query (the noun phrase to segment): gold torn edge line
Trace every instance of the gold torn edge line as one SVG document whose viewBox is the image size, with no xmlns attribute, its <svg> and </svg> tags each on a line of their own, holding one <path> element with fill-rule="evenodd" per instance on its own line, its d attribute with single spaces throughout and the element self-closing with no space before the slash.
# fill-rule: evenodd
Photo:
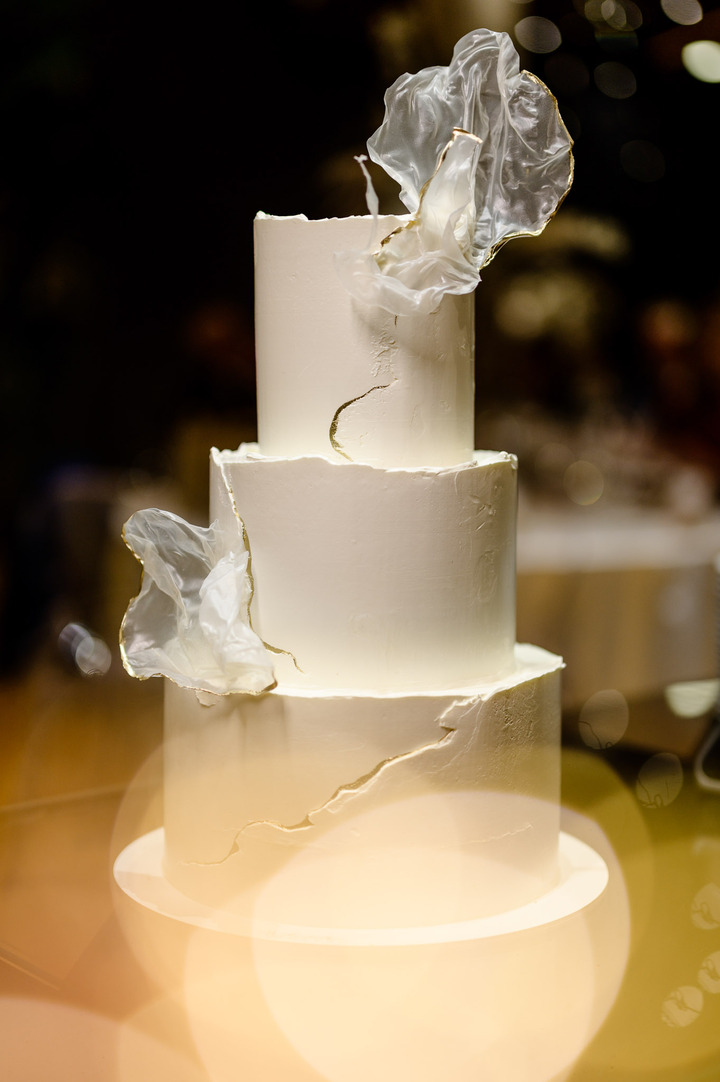
<svg viewBox="0 0 720 1082">
<path fill-rule="evenodd" d="M 366 397 L 373 392 L 382 389 L 387 389 L 391 383 L 377 385 L 372 387 L 362 394 L 347 401 L 337 408 L 333 417 L 329 430 L 329 438 L 332 448 L 345 459 L 350 462 L 355 461 L 342 448 L 337 438 L 337 431 L 339 424 L 341 414 L 350 406 Z"/>
<path fill-rule="evenodd" d="M 423 184 L 418 195 L 418 208 L 414 216 L 396 228 L 381 241 L 381 247 L 387 244 L 393 236 L 417 224 L 420 220 L 422 203 L 430 185 L 441 169 L 452 145 L 458 137 L 467 137 L 481 147 L 484 141 L 473 132 L 457 126 L 452 129 L 450 138 L 441 152 L 434 170 L 430 177 Z"/>
<path fill-rule="evenodd" d="M 240 527 L 244 546 L 248 556 L 247 573 L 250 585 L 250 596 L 248 602 L 247 618 L 250 629 L 254 631 L 250 609 L 253 601 L 255 590 L 255 582 L 252 567 L 252 553 L 248 533 L 243 519 L 239 512 L 231 483 L 224 462 L 219 462 L 223 482 L 235 517 Z M 289 657 L 298 672 L 303 672 L 294 655 L 289 651 L 272 645 L 261 639 L 268 652 Z M 248 692 L 248 694 L 264 694 L 264 692 Z"/>
<path fill-rule="evenodd" d="M 341 799 L 344 795 L 359 792 L 382 773 L 396 764 L 438 749 L 451 739 L 458 730 L 458 726 L 444 725 L 444 719 L 458 710 L 463 711 L 460 718 L 464 718 L 478 701 L 478 696 L 472 695 L 455 701 L 446 708 L 438 720 L 438 726 L 445 731 L 443 736 L 421 747 L 384 759 L 371 770 L 353 782 L 343 784 L 319 807 L 307 813 L 303 821 L 289 827 L 271 820 L 261 820 L 248 822 L 238 833 L 231 852 L 237 849 L 237 838 L 249 829 L 258 826 L 268 826 L 286 832 L 308 829 L 314 825 L 313 818 L 324 811 L 331 810 L 334 803 Z"/>
<path fill-rule="evenodd" d="M 504 237 L 489 248 L 485 259 L 481 266 L 477 267 L 478 272 L 487 266 L 507 243 L 515 239 L 540 236 L 550 222 L 554 219 L 565 200 L 573 184 L 575 167 L 573 151 L 574 142 L 561 116 L 557 99 L 550 89 L 536 75 L 523 69 L 521 74 L 529 78 L 543 89 L 552 102 L 558 121 L 568 140 L 568 178 L 565 190 L 557 202 L 554 209 L 536 230 L 521 230 Z M 376 259 L 383 247 L 391 242 L 394 235 L 417 226 L 421 217 L 423 198 L 428 187 L 440 168 L 449 150 L 450 146 L 458 136 L 467 136 L 481 144 L 483 140 L 473 133 L 456 126 L 452 131 L 451 138 L 441 154 L 434 172 L 421 188 L 419 195 L 418 207 L 415 213 L 408 221 L 397 227 L 381 240 L 379 247 L 375 253 Z"/>
<path fill-rule="evenodd" d="M 419 193 L 417 210 L 411 218 L 393 230 L 382 239 L 379 246 L 374 255 L 377 262 L 384 246 L 388 245 L 396 235 L 415 228 L 421 224 L 422 218 L 423 203 L 427 190 L 444 163 L 451 146 L 458 137 L 467 137 L 476 142 L 478 146 L 482 146 L 483 140 L 473 133 L 458 127 L 452 129 L 451 137 L 441 153 L 434 171 L 430 178 L 423 184 Z M 395 318 L 395 325 L 397 326 L 398 317 L 396 313 Z"/>
<path fill-rule="evenodd" d="M 469 695 L 449 704 L 438 720 L 438 726 L 446 731 L 442 737 L 422 747 L 385 759 L 369 772 L 353 782 L 340 786 L 324 804 L 308 813 L 303 821 L 295 825 L 287 826 L 271 820 L 257 820 L 246 823 L 244 827 L 238 830 L 226 855 L 221 860 L 204 862 L 194 861 L 187 862 L 197 866 L 215 866 L 223 863 L 239 850 L 238 840 L 244 832 L 255 827 L 267 826 L 288 833 L 302 829 L 307 829 L 313 826 L 312 817 L 327 809 L 345 793 L 356 792 L 369 783 L 383 771 L 395 764 L 441 747 L 458 731 L 458 726 L 445 725 L 443 720 L 457 710 L 463 711 L 461 718 L 465 717 L 477 702 L 482 700 L 483 696 Z"/>
<path fill-rule="evenodd" d="M 285 825 L 273 820 L 251 820 L 238 831 L 225 857 L 217 861 L 192 861 L 188 863 L 198 866 L 216 866 L 222 864 L 239 850 L 238 839 L 249 830 L 259 827 L 269 827 L 288 834 L 312 828 L 314 824 L 314 817 L 321 813 L 332 809 L 332 805 L 346 794 L 357 792 L 370 783 L 387 769 L 396 764 L 440 747 L 456 733 L 458 729 L 440 724 L 440 727 L 446 730 L 440 739 L 416 749 L 383 760 L 370 771 L 353 782 L 341 785 L 323 804 L 307 813 L 304 819 L 296 824 Z"/>
<path fill-rule="evenodd" d="M 302 822 L 288 826 L 269 820 L 260 820 L 247 823 L 238 834 L 242 834 L 255 826 L 269 826 L 285 832 L 292 832 L 308 828 L 314 825 L 313 817 L 324 811 L 332 810 L 332 806 L 345 795 L 355 793 L 374 781 L 383 772 L 396 764 L 423 754 L 440 747 L 457 732 L 457 728 L 441 725 L 445 732 L 440 739 L 416 749 L 383 760 L 370 771 L 353 782 L 341 785 L 324 804 L 308 813 Z"/>
<path fill-rule="evenodd" d="M 268 651 L 269 652 L 278 655 L 283 655 L 289 657 L 298 672 L 302 673 L 303 671 L 300 667 L 294 655 L 289 651 L 265 642 L 263 639 L 263 644 Z"/>
<path fill-rule="evenodd" d="M 250 588 L 247 617 L 249 626 L 253 631 L 250 609 L 255 591 L 255 583 L 252 568 L 252 555 L 245 522 L 239 513 L 232 486 L 226 471 L 225 464 L 221 461 L 219 462 L 223 483 L 234 515 L 240 527 L 244 547 L 247 553 L 248 559 L 246 572 L 249 580 Z"/>
</svg>

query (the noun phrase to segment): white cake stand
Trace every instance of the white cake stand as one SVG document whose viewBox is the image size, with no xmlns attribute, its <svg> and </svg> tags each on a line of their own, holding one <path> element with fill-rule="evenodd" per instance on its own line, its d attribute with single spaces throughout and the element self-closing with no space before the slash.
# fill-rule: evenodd
<svg viewBox="0 0 720 1082">
<path fill-rule="evenodd" d="M 294 921 L 298 885 L 312 883 L 312 866 L 281 871 L 259 897 L 252 920 L 192 901 L 165 880 L 162 869 L 163 831 L 145 833 L 121 852 L 113 869 L 125 903 L 121 910 L 126 935 L 142 964 L 183 1002 L 194 1043 L 211 1082 L 265 1082 L 276 1078 L 288 1082 L 395 1082 L 403 1078 L 426 1082 L 560 1082 L 610 1011 L 623 975 L 629 947 L 628 903 L 623 880 L 612 851 L 592 823 L 564 810 L 560 847 L 561 878 L 554 888 L 528 906 L 476 919 L 414 927 L 320 927 Z"/>
</svg>

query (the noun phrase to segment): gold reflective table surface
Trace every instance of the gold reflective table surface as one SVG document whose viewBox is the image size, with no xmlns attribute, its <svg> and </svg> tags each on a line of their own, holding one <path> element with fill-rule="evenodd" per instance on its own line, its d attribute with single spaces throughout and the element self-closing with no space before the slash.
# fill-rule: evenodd
<svg viewBox="0 0 720 1082">
<path fill-rule="evenodd" d="M 3 751 L 0 760 L 0 1029 L 6 1082 L 40 1079 L 112 1082 L 216 1082 L 203 1061 L 181 1000 L 138 952 L 112 877 L 113 859 L 133 838 L 161 824 L 161 682 L 133 682 L 114 666 L 105 676 L 82 678 L 52 658 L 0 687 Z M 614 1077 L 627 1082 L 677 1082 L 720 1078 L 720 793 L 699 786 L 679 739 L 680 755 L 621 743 L 609 748 L 589 748 L 570 722 L 563 752 L 563 804 L 593 821 L 611 845 L 624 878 L 630 905 L 630 954 L 623 982 L 608 1018 L 564 1078 L 571 1082 L 596 1082 Z M 286 1082 L 269 1069 L 267 1082 Z M 321 1076 L 303 1072 L 302 1082 Z M 646 724 L 654 707 L 645 705 Z"/>
</svg>

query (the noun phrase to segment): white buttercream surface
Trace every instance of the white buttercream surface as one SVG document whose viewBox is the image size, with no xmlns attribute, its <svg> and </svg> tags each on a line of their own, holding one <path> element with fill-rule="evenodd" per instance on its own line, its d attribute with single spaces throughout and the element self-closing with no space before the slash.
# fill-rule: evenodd
<svg viewBox="0 0 720 1082">
<path fill-rule="evenodd" d="M 446 296 L 436 311 L 424 316 L 399 316 L 355 300 L 346 290 L 335 269 L 335 252 L 366 245 L 373 233 L 378 241 L 404 221 L 398 217 L 329 219 L 310 221 L 301 216 L 280 218 L 261 215 L 255 221 L 256 280 L 255 311 L 259 445 L 267 456 L 327 455 L 340 461 L 355 460 L 383 466 L 454 465 L 470 459 L 474 444 L 474 298 Z"/>
<path fill-rule="evenodd" d="M 321 861 L 332 855 L 336 867 L 368 862 L 367 875 L 377 879 L 377 896 L 387 918 L 391 897 L 419 922 L 433 922 L 448 900 L 418 889 L 424 865 L 415 863 L 419 847 L 436 847 L 438 865 L 456 880 L 455 917 L 461 919 L 526 903 L 556 880 L 559 801 L 559 658 L 533 647 L 517 647 L 514 672 L 471 688 L 408 694 L 305 692 L 282 688 L 263 696 L 201 697 L 169 684 L 166 690 L 165 794 L 166 872 L 173 884 L 195 898 L 240 909 L 249 907 L 260 884 L 297 851 L 312 853 Z M 418 814 L 394 814 L 399 800 Z M 400 883 L 392 869 L 405 868 Z M 449 806 L 463 811 L 448 818 Z"/>
<path fill-rule="evenodd" d="M 484 452 L 460 466 L 383 469 L 359 463 L 334 463 L 323 457 L 269 458 L 250 445 L 237 452 L 212 452 L 211 517 L 230 538 L 237 537 L 239 517 L 249 546 L 254 589 L 251 611 L 252 627 L 274 653 L 277 682 L 293 687 L 416 690 L 471 685 L 482 679 L 499 677 L 512 668 L 515 637 L 515 560 L 516 462 L 506 453 Z"/>
</svg>

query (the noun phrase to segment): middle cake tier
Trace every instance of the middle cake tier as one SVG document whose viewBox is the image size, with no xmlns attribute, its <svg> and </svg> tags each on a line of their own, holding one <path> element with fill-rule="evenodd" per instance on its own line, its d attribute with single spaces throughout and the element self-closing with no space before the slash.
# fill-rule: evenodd
<svg viewBox="0 0 720 1082">
<path fill-rule="evenodd" d="M 245 445 L 237 451 L 211 452 L 211 521 L 218 521 L 226 548 L 248 545 L 253 592 L 250 614 L 253 628 L 274 654 L 276 678 L 287 687 L 403 691 L 462 686 L 511 672 L 514 666 L 515 589 L 516 460 L 511 454 L 476 451 L 473 461 L 456 467 L 385 469 L 357 463 L 335 463 L 321 457 L 271 458 L 261 455 L 255 445 Z"/>
</svg>

